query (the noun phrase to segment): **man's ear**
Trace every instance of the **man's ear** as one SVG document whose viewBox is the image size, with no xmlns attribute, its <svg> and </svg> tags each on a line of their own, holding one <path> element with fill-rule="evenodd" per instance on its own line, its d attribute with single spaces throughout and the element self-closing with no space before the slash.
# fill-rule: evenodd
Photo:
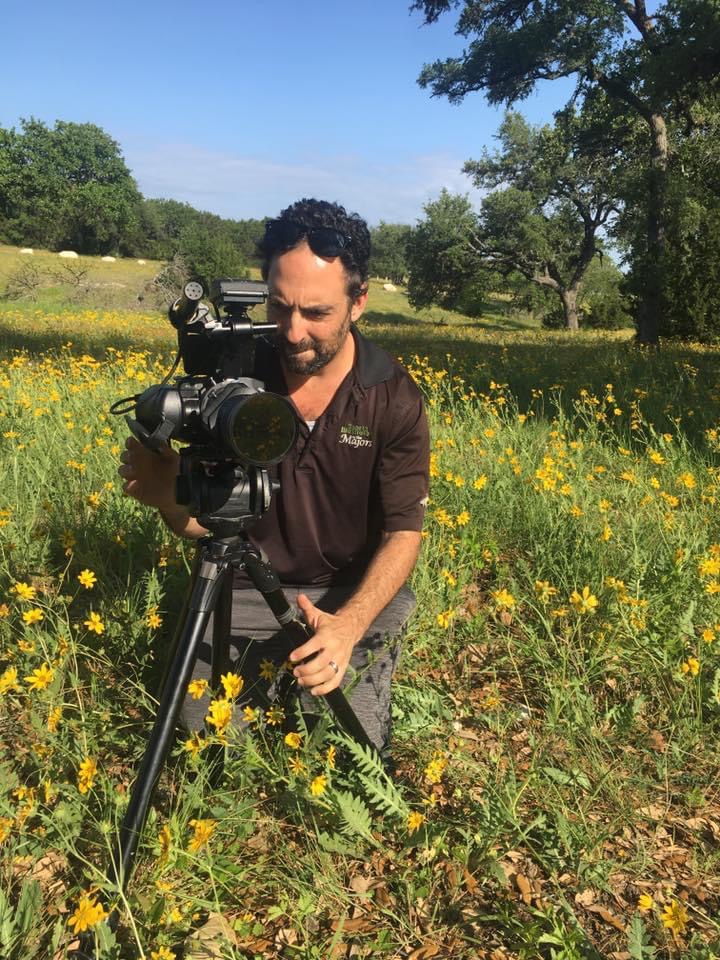
<svg viewBox="0 0 720 960">
<path fill-rule="evenodd" d="M 368 293 L 368 288 L 366 284 L 361 290 L 357 297 L 354 301 L 351 308 L 351 321 L 356 322 L 360 317 L 364 311 L 367 303 Z"/>
</svg>

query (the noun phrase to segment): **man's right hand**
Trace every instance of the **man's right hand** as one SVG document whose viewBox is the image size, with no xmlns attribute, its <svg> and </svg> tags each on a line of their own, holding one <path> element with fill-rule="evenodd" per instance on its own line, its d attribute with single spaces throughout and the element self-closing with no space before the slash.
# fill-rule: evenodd
<svg viewBox="0 0 720 960">
<path fill-rule="evenodd" d="M 166 445 L 159 453 L 150 450 L 133 437 L 128 437 L 121 458 L 121 464 L 117 473 L 124 479 L 123 492 L 144 504 L 164 511 L 175 512 L 179 509 L 175 497 L 175 481 L 179 471 L 179 455 Z"/>
</svg>

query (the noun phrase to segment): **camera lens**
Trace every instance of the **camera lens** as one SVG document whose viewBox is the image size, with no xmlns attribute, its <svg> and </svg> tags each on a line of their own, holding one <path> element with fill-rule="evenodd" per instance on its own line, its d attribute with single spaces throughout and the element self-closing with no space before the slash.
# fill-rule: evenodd
<svg viewBox="0 0 720 960">
<path fill-rule="evenodd" d="M 264 392 L 229 398 L 222 403 L 218 423 L 223 442 L 244 462 L 261 467 L 277 463 L 288 453 L 295 440 L 297 428 L 295 413 L 290 403 L 284 398 L 276 394 Z"/>
</svg>

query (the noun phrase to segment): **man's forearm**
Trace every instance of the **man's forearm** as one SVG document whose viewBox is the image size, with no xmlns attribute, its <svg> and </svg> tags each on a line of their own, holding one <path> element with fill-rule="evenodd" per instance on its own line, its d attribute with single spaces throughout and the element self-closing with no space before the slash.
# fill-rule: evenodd
<svg viewBox="0 0 720 960">
<path fill-rule="evenodd" d="M 167 509 L 159 509 L 160 514 L 165 523 L 170 530 L 177 535 L 190 539 L 199 539 L 207 534 L 208 530 L 202 527 L 189 513 L 185 508 L 178 506 L 177 508 Z"/>
<path fill-rule="evenodd" d="M 421 533 L 413 531 L 399 531 L 384 534 L 384 539 L 373 556 L 364 576 L 357 589 L 350 598 L 337 613 L 339 617 L 356 625 L 357 641 L 361 638 L 377 616 L 392 599 L 410 575 L 418 557 L 421 544 Z"/>
</svg>

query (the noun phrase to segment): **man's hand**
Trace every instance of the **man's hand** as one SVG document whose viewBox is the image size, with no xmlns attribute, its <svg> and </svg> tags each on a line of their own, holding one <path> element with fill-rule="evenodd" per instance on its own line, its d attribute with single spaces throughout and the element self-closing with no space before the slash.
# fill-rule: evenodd
<svg viewBox="0 0 720 960">
<path fill-rule="evenodd" d="M 128 437 L 121 458 L 122 465 L 118 468 L 118 474 L 124 479 L 123 492 L 149 506 L 171 511 L 179 509 L 175 498 L 175 481 L 179 468 L 179 456 L 168 446 L 158 453 L 151 451 L 133 437 Z"/>
<path fill-rule="evenodd" d="M 290 660 L 295 666 L 293 672 L 299 685 L 307 689 L 314 696 L 324 695 L 339 687 L 349 664 L 354 646 L 360 638 L 357 634 L 357 626 L 350 624 L 340 616 L 327 613 L 318 609 L 305 594 L 299 594 L 297 598 L 298 605 L 306 621 L 316 632 L 311 639 L 290 653 Z M 298 662 L 312 656 L 312 660 L 305 664 Z"/>
</svg>

